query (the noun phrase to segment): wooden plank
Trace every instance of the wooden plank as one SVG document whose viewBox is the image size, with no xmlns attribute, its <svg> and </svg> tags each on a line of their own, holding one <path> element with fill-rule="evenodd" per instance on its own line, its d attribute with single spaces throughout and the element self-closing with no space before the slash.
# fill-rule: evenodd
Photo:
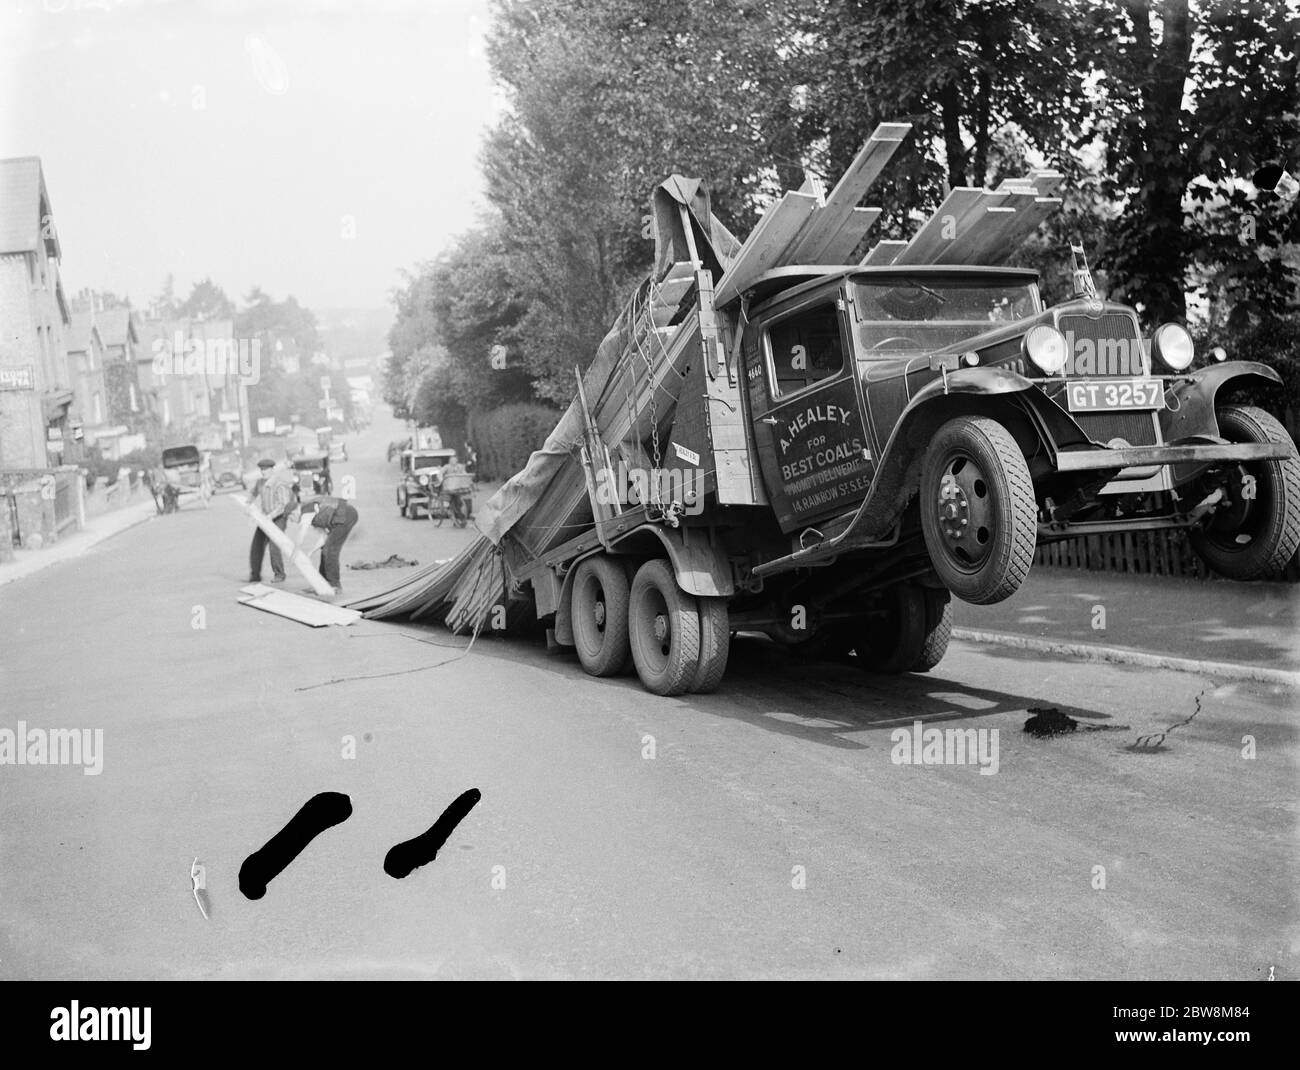
<svg viewBox="0 0 1300 1070">
<path fill-rule="evenodd" d="M 839 261 L 828 257 L 827 250 L 840 236 L 841 231 L 853 216 L 853 212 L 911 130 L 910 123 L 881 123 L 876 128 L 826 199 L 823 207 L 810 219 L 785 263 L 834 263 Z"/>
<path fill-rule="evenodd" d="M 984 190 L 971 187 L 958 187 L 953 189 L 925 223 L 920 228 L 894 262 L 897 265 L 927 264 L 933 262 L 935 257 L 949 242 L 957 219 L 967 213 L 984 195 Z"/>
<path fill-rule="evenodd" d="M 1049 197 L 1056 191 L 1064 180 L 1064 174 L 1054 169 L 1038 169 L 1031 171 L 1030 176 L 1032 187 L 1037 190 L 1040 197 Z"/>
<path fill-rule="evenodd" d="M 997 192 L 986 191 L 967 213 L 956 221 L 954 237 L 935 259 L 934 263 L 965 264 L 976 264 L 1003 240 L 1002 236 L 1013 223 L 1015 211 L 1027 209 L 1035 203 L 1036 195 L 1031 192 L 1006 190 Z"/>
<path fill-rule="evenodd" d="M 241 604 L 286 618 L 313 627 L 323 627 L 332 625 L 347 626 L 360 619 L 362 615 L 359 611 L 321 602 L 292 593 L 258 584 L 243 588 L 243 596 L 237 600 Z"/>
<path fill-rule="evenodd" d="M 839 233 L 826 247 L 822 252 L 822 262 L 826 264 L 847 264 L 854 251 L 882 214 L 882 209 L 875 207 L 853 208 L 853 213 L 841 229 Z"/>
<path fill-rule="evenodd" d="M 995 265 L 1005 262 L 1020 244 L 1025 240 L 1051 215 L 1062 206 L 1061 198 L 1037 197 L 1032 205 L 1016 213 L 1016 217 L 1006 232 L 998 236 L 998 247 L 983 257 L 982 262 L 989 265 Z"/>
<path fill-rule="evenodd" d="M 317 594 L 328 597 L 334 594 L 334 588 L 326 582 L 303 551 L 294 549 L 293 540 L 276 526 L 256 505 L 243 499 L 242 495 L 235 495 L 233 499 L 250 517 L 270 540 L 288 558 L 290 562 L 307 580 Z"/>
<path fill-rule="evenodd" d="M 1027 175 L 1007 178 L 997 188 L 997 192 L 1010 191 L 1030 191 L 1041 197 L 1050 196 L 1059 186 L 1064 178 L 1062 173 L 1053 169 L 1035 169 Z"/>
<path fill-rule="evenodd" d="M 805 172 L 805 179 L 797 192 L 814 196 L 819 207 L 825 204 L 826 196 L 825 183 L 821 177 L 810 172 Z"/>
<path fill-rule="evenodd" d="M 1021 226 L 1020 213 L 1008 205 L 1003 210 L 993 213 L 974 237 L 972 242 L 964 251 L 964 262 L 968 264 L 985 265 L 996 263 L 1005 258 L 1014 247 L 1014 243 L 1009 236 Z"/>
<path fill-rule="evenodd" d="M 871 248 L 861 262 L 861 266 L 886 266 L 893 263 L 901 252 L 907 247 L 908 242 L 899 240 L 890 240 L 886 239 L 878 242 Z"/>
<path fill-rule="evenodd" d="M 784 264 L 790 246 L 817 207 L 816 198 L 810 194 L 787 192 L 776 204 L 770 207 L 751 232 L 730 266 L 716 283 L 714 298 L 715 305 L 720 307 L 738 296 L 769 269 Z"/>
<path fill-rule="evenodd" d="M 988 233 L 1004 231 L 1015 214 L 1015 209 L 1009 207 L 982 206 L 968 219 L 965 230 L 959 230 L 956 236 L 938 251 L 932 262 L 938 264 L 979 264 L 978 256 L 982 247 L 989 242 Z"/>
</svg>

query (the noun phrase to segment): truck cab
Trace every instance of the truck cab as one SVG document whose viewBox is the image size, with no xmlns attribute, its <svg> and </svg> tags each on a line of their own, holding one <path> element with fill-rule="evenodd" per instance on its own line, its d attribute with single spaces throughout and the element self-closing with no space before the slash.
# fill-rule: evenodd
<svg viewBox="0 0 1300 1070">
<path fill-rule="evenodd" d="M 800 549 L 778 563 L 812 565 L 833 553 L 920 536 L 937 576 L 951 593 L 978 605 L 1000 601 L 1020 587 L 1037 545 L 1082 533 L 1189 528 L 1196 551 L 1218 572 L 1236 580 L 1256 578 L 1282 566 L 1300 541 L 1300 478 L 1294 446 L 1276 420 L 1259 410 L 1215 406 L 1224 382 L 1275 383 L 1277 374 L 1262 365 L 1222 360 L 1194 372 L 1192 339 L 1182 325 L 1166 324 L 1144 339 L 1134 309 L 1099 299 L 1086 288 L 1053 308 L 1044 308 L 1035 271 L 991 267 L 917 265 L 828 271 L 764 300 L 751 313 L 745 343 L 745 379 L 754 438 L 764 485 L 782 532 L 797 539 Z"/>
</svg>

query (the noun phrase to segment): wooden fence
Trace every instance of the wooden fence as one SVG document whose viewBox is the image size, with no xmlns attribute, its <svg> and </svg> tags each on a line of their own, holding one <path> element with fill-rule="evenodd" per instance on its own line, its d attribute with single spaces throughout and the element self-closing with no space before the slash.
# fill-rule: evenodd
<svg viewBox="0 0 1300 1070">
<path fill-rule="evenodd" d="M 1093 571 L 1202 579 L 1214 575 L 1195 554 L 1185 533 L 1180 531 L 1137 531 L 1077 537 L 1039 546 L 1035 555 L 1035 565 Z M 1295 555 L 1282 574 L 1272 578 L 1291 582 L 1300 581 L 1300 555 Z"/>
</svg>

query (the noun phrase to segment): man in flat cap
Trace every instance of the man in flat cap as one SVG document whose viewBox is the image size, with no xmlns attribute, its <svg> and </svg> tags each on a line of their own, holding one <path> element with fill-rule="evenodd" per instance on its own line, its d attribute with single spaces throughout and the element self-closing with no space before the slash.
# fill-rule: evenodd
<svg viewBox="0 0 1300 1070">
<path fill-rule="evenodd" d="M 298 505 L 293 473 L 286 462 L 278 463 L 265 457 L 257 462 L 262 474 L 250 497 L 250 502 L 258 504 L 260 509 L 281 531 L 285 530 L 289 518 Z M 270 543 L 270 557 L 274 583 L 283 582 L 286 577 L 282 553 L 259 526 L 255 528 L 250 549 L 250 567 L 249 582 L 260 583 L 262 566 L 268 543 Z"/>
</svg>

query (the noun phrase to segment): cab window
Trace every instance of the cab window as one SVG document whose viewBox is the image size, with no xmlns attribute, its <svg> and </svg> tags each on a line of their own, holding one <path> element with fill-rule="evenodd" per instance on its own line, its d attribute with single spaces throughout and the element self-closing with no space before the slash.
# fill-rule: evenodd
<svg viewBox="0 0 1300 1070">
<path fill-rule="evenodd" d="M 806 309 L 772 325 L 768 332 L 768 342 L 775 379 L 774 395 L 779 396 L 794 393 L 838 373 L 844 365 L 844 347 L 839 313 L 834 302 Z"/>
</svg>

